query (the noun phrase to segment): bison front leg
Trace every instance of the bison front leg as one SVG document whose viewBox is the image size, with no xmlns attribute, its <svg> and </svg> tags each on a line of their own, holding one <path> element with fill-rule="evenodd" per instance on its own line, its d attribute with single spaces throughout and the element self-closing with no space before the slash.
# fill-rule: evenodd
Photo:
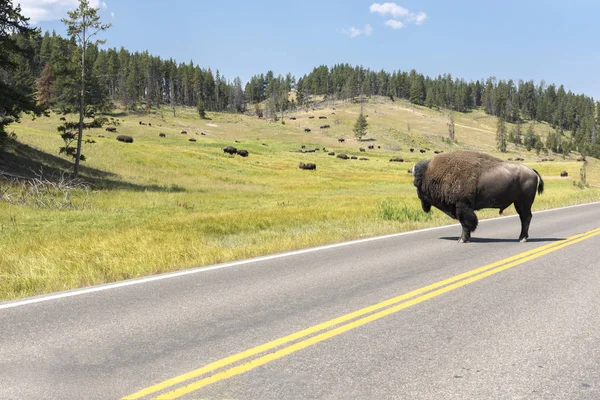
<svg viewBox="0 0 600 400">
<path fill-rule="evenodd" d="M 471 232 L 475 231 L 477 227 L 478 223 L 478 219 L 472 207 L 462 203 L 458 203 L 456 207 L 456 216 L 461 224 L 462 228 L 462 234 L 459 240 L 460 243 L 465 243 L 470 241 L 471 237 Z"/>
</svg>

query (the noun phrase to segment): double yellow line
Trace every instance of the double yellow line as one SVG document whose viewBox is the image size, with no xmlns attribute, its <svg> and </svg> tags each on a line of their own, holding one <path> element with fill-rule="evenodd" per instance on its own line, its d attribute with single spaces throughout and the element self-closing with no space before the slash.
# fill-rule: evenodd
<svg viewBox="0 0 600 400">
<path fill-rule="evenodd" d="M 174 399 L 216 382 L 221 381 L 246 372 L 325 340 L 425 301 L 539 257 L 590 238 L 600 234 L 600 227 L 593 230 L 536 248 L 502 260 L 455 276 L 359 310 L 308 328 L 209 364 L 205 366 L 146 388 L 123 398 L 129 400 L 137 399 L 172 388 L 177 385 L 262 353 L 267 353 L 261 356 L 213 374 L 158 396 L 157 399 Z"/>
</svg>

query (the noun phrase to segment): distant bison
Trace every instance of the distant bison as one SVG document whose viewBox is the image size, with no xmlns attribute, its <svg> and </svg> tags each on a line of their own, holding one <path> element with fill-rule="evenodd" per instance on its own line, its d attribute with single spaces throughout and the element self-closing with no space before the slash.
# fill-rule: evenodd
<svg viewBox="0 0 600 400">
<path fill-rule="evenodd" d="M 404 162 L 404 160 L 402 158 L 398 157 L 394 158 L 393 158 L 388 161 L 392 162 Z"/>
<path fill-rule="evenodd" d="M 196 142 L 196 139 L 194 138 L 189 138 L 189 141 L 192 142 Z"/>
<path fill-rule="evenodd" d="M 443 152 L 443 151 L 436 150 L 435 149 L 434 154 L 439 154 Z"/>
<path fill-rule="evenodd" d="M 366 150 L 363 148 L 359 148 L 360 153 L 361 152 L 365 152 Z"/>
<path fill-rule="evenodd" d="M 422 154 L 426 152 L 426 150 L 422 149 L 418 150 L 421 152 L 419 153 L 423 153 Z"/>
<path fill-rule="evenodd" d="M 366 161 L 370 160 L 369 159 L 365 157 L 361 157 L 360 159 L 359 157 L 359 160 Z"/>
<path fill-rule="evenodd" d="M 410 148 L 410 150 L 409 148 L 410 152 L 414 152 L 414 148 Z"/>
<path fill-rule="evenodd" d="M 123 135 L 118 135 L 116 138 L 118 141 L 128 143 L 133 143 L 133 139 L 131 136 Z"/>
<path fill-rule="evenodd" d="M 229 153 L 227 154 L 233 155 L 237 153 L 237 149 L 236 148 L 231 146 L 228 146 L 223 148 L 224 153 Z"/>
<path fill-rule="evenodd" d="M 344 138 L 338 138 L 338 142 L 342 143 L 346 141 L 345 140 Z"/>
<path fill-rule="evenodd" d="M 561 177 L 568 177 L 568 172 L 566 171 L 562 171 L 560 174 Z"/>
<path fill-rule="evenodd" d="M 437 155 L 429 160 L 419 162 L 413 166 L 414 182 L 423 210 L 428 213 L 433 205 L 452 218 L 458 219 L 462 226 L 462 232 L 459 242 L 468 242 L 479 221 L 474 211 L 486 208 L 499 208 L 501 213 L 513 203 L 521 219 L 520 241 L 525 242 L 528 238 L 528 231 L 532 217 L 531 208 L 537 193 L 542 194 L 544 187 L 544 183 L 539 173 L 531 168 L 520 164 L 507 162 L 486 154 L 468 151 L 459 151 Z"/>
<path fill-rule="evenodd" d="M 116 130 L 116 127 L 107 127 L 105 130 L 109 132 L 116 132 L 117 128 Z"/>
<path fill-rule="evenodd" d="M 291 117 L 288 119 L 292 120 L 296 120 L 296 117 Z"/>
<path fill-rule="evenodd" d="M 60 121 L 66 121 L 66 118 L 64 117 L 60 117 Z"/>
<path fill-rule="evenodd" d="M 347 160 L 349 157 L 345 154 L 339 154 L 335 157 L 345 160 Z"/>
<path fill-rule="evenodd" d="M 319 119 L 327 119 L 327 117 L 325 116 L 319 116 Z"/>
<path fill-rule="evenodd" d="M 249 154 L 247 150 L 245 150 L 239 149 L 241 150 L 237 150 L 237 154 L 241 156 L 242 157 L 248 157 Z"/>
<path fill-rule="evenodd" d="M 182 129 L 181 134 L 187 134 L 187 131 L 183 130 Z"/>
<path fill-rule="evenodd" d="M 311 129 L 307 128 L 305 128 L 304 131 L 308 133 L 309 132 L 311 132 Z"/>
<path fill-rule="evenodd" d="M 314 116 L 309 116 L 309 119 L 314 119 Z"/>
<path fill-rule="evenodd" d="M 316 170 L 316 164 L 312 163 L 307 163 L 305 164 L 301 162 L 299 164 L 299 168 L 305 170 Z"/>
<path fill-rule="evenodd" d="M 331 156 L 335 156 L 335 152 L 329 152 L 328 155 Z"/>
<path fill-rule="evenodd" d="M 319 127 L 321 128 L 319 129 L 326 129 L 330 128 L 330 125 L 323 125 Z"/>
<path fill-rule="evenodd" d="M 166 137 L 166 134 L 164 133 L 159 133 L 159 137 Z"/>
</svg>

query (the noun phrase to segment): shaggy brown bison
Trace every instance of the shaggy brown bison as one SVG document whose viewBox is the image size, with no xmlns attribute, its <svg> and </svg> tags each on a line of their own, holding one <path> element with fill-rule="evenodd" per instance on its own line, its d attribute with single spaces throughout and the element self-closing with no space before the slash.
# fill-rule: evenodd
<svg viewBox="0 0 600 400">
<path fill-rule="evenodd" d="M 342 143 L 346 141 L 345 140 L 344 138 L 338 138 L 338 142 Z"/>
<path fill-rule="evenodd" d="M 164 133 L 159 133 L 159 137 L 166 137 L 166 134 Z"/>
<path fill-rule="evenodd" d="M 561 177 L 568 177 L 568 172 L 566 171 L 562 171 L 560 174 Z"/>
<path fill-rule="evenodd" d="M 304 131 L 308 133 L 309 132 L 311 132 L 311 129 L 309 128 L 305 128 Z"/>
<path fill-rule="evenodd" d="M 248 157 L 249 154 L 247 150 L 245 150 L 239 149 L 241 150 L 237 150 L 237 154 L 241 156 L 242 157 Z"/>
<path fill-rule="evenodd" d="M 118 135 L 116 138 L 118 141 L 126 143 L 133 143 L 133 139 L 131 136 L 123 135 Z"/>
<path fill-rule="evenodd" d="M 345 154 L 339 154 L 335 157 L 345 160 L 349 159 L 349 157 Z"/>
<path fill-rule="evenodd" d="M 428 213 L 433 205 L 453 218 L 459 220 L 462 226 L 462 234 L 458 242 L 468 242 L 473 231 L 477 228 L 478 220 L 474 211 L 486 208 L 499 208 L 501 213 L 513 203 L 520 217 L 521 225 L 520 241 L 525 242 L 528 238 L 528 231 L 532 217 L 531 208 L 537 193 L 542 194 L 544 187 L 544 183 L 539 173 L 533 169 L 521 164 L 506 162 L 497 158 L 481 153 L 466 151 L 439 154 L 430 160 L 419 162 L 413 166 L 414 182 L 423 210 Z"/>
<path fill-rule="evenodd" d="M 191 142 L 195 142 L 198 141 L 194 138 L 189 138 L 189 141 Z"/>
<path fill-rule="evenodd" d="M 237 149 L 236 148 L 231 146 L 228 146 L 223 148 L 224 153 L 229 153 L 227 154 L 233 155 L 237 153 Z"/>
<path fill-rule="evenodd" d="M 105 130 L 109 132 L 116 132 L 117 128 L 116 130 L 116 127 L 107 127 Z"/>
<path fill-rule="evenodd" d="M 316 164 L 312 163 L 307 163 L 305 164 L 301 162 L 299 164 L 299 168 L 305 170 L 316 170 Z"/>
</svg>

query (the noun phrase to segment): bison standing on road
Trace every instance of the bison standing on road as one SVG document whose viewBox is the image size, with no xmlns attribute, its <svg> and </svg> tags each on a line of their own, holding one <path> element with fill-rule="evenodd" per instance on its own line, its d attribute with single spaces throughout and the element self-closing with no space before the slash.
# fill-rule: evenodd
<svg viewBox="0 0 600 400">
<path fill-rule="evenodd" d="M 433 205 L 453 218 L 459 220 L 462 226 L 462 234 L 458 242 L 468 242 L 473 231 L 477 228 L 478 220 L 474 211 L 486 208 L 500 208 L 500 214 L 513 203 L 521 221 L 521 232 L 518 239 L 522 242 L 527 241 L 529 228 L 532 217 L 531 208 L 537 193 L 542 194 L 544 187 L 544 183 L 539 173 L 533 169 L 521 164 L 507 162 L 485 154 L 467 151 L 458 151 L 450 153 L 442 153 L 429 160 L 419 162 L 413 166 L 414 182 L 423 210 L 428 213 Z"/>
</svg>

